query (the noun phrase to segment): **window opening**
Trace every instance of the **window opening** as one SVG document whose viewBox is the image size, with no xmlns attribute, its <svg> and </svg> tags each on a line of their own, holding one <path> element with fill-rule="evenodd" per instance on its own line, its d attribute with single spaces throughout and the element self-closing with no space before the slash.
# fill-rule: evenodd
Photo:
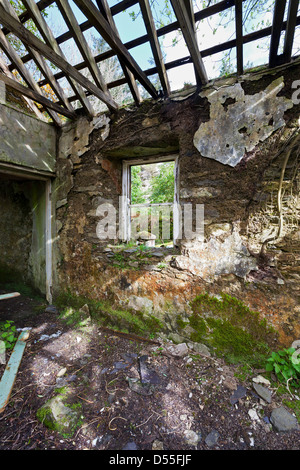
<svg viewBox="0 0 300 470">
<path fill-rule="evenodd" d="M 123 194 L 125 197 L 125 205 L 124 209 L 126 229 L 126 242 L 130 241 L 138 244 L 142 244 L 149 247 L 162 246 L 173 246 L 176 232 L 177 222 L 177 211 L 176 207 L 177 199 L 177 178 L 178 174 L 177 163 L 177 158 L 169 158 L 163 161 L 159 160 L 149 161 L 139 160 L 125 161 L 123 169 Z"/>
</svg>

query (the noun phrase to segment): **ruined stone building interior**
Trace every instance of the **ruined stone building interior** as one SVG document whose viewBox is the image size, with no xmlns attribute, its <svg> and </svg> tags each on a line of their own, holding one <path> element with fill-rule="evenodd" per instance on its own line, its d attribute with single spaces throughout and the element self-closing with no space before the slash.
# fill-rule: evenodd
<svg viewBox="0 0 300 470">
<path fill-rule="evenodd" d="M 288 348 L 300 339 L 299 270 L 300 250 L 299 209 L 300 13 L 299 0 L 276 0 L 259 3 L 249 0 L 220 0 L 211 1 L 171 0 L 167 2 L 144 0 L 0 0 L 0 298 L 0 322 L 1 308 L 13 308 L 19 298 L 4 298 L 11 293 L 22 293 L 20 285 L 26 286 L 43 298 L 48 308 L 59 309 L 60 302 L 83 299 L 81 307 L 102 302 L 98 320 L 111 329 L 147 337 L 158 337 L 177 344 L 198 343 L 218 353 L 221 347 L 213 333 L 216 318 L 230 326 L 232 332 L 239 328 L 270 344 L 271 351 Z M 264 324 L 264 333 L 232 314 L 237 305 L 244 311 L 257 313 L 255 326 Z M 119 314 L 125 311 L 145 322 L 140 331 L 131 318 Z M 152 195 L 158 187 L 161 191 L 157 199 Z"/>
</svg>

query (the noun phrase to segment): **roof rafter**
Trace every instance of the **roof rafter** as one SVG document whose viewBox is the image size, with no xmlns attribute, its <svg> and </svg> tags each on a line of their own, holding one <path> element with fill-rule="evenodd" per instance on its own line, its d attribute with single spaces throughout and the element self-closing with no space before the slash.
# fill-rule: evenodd
<svg viewBox="0 0 300 470">
<path fill-rule="evenodd" d="M 286 62 L 290 61 L 291 57 L 295 31 L 296 25 L 298 8 L 299 4 L 299 0 L 290 0 L 288 11 L 287 20 L 287 27 L 285 35 L 284 48 L 283 52 L 284 60 Z"/>
<path fill-rule="evenodd" d="M 115 51 L 122 59 L 126 65 L 153 98 L 157 98 L 158 96 L 156 89 L 130 54 L 108 22 L 91 0 L 73 0 L 82 11 L 88 19 L 93 27 L 94 26 L 104 39 Z"/>
<path fill-rule="evenodd" d="M 31 89 L 24 86 L 15 80 L 5 75 L 0 73 L 0 80 L 4 82 L 4 83 L 25 96 L 43 105 L 47 110 L 50 109 L 57 113 L 61 114 L 71 119 L 76 118 L 76 113 L 72 112 L 65 108 L 63 108 L 59 105 L 53 102 L 34 90 Z"/>
<path fill-rule="evenodd" d="M 15 76 L 11 73 L 6 64 L 2 59 L 0 56 L 0 77 L 5 76 L 18 83 Z M 26 98 L 24 95 L 24 98 L 29 107 L 37 117 L 43 119 L 41 120 L 45 120 L 44 115 L 40 116 L 41 114 L 40 110 L 38 108 L 34 102 L 26 96 Z"/>
<path fill-rule="evenodd" d="M 143 17 L 148 36 L 159 77 L 165 96 L 169 96 L 170 92 L 170 86 L 168 78 L 163 59 L 163 56 L 159 42 L 151 9 L 150 5 L 149 0 L 139 0 L 139 2 Z"/>
<path fill-rule="evenodd" d="M 51 30 L 42 15 L 34 0 L 22 0 L 24 5 L 30 13 L 31 17 L 36 25 L 39 31 L 47 45 L 54 50 L 56 54 L 60 56 L 66 60 L 65 56 L 57 43 L 55 38 Z M 77 96 L 83 107 L 85 108 L 86 112 L 92 116 L 95 114 L 92 106 L 89 101 L 86 97 L 83 89 L 78 83 L 74 82 L 72 78 L 66 74 L 66 78 Z"/>
<path fill-rule="evenodd" d="M 197 42 L 196 29 L 196 25 L 195 16 L 193 8 L 192 0 L 184 0 L 184 2 L 191 25 L 193 32 L 194 37 L 196 42 Z M 197 84 L 197 85 L 201 86 L 202 82 L 200 77 L 194 64 L 194 71 Z"/>
<path fill-rule="evenodd" d="M 117 54 L 122 69 L 127 82 L 135 102 L 138 106 L 141 102 L 141 98 L 135 78 L 132 72 L 131 72 L 123 61 L 121 56 Z M 111 11 L 107 2 L 107 0 L 96 0 L 98 7 L 100 11 L 108 22 L 117 35 L 119 36 Z"/>
<path fill-rule="evenodd" d="M 1 22 L 8 28 L 25 44 L 35 49 L 51 62 L 61 69 L 66 75 L 71 77 L 83 87 L 89 91 L 112 108 L 117 109 L 118 105 L 97 87 L 79 72 L 62 57 L 55 52 L 50 47 L 35 36 L 22 25 L 6 12 L 2 5 L 0 3 L 0 8 Z"/>
<path fill-rule="evenodd" d="M 90 72 L 97 86 L 98 86 L 106 93 L 108 93 L 107 87 L 105 83 L 104 79 L 95 61 L 94 57 L 82 32 L 77 21 L 68 1 L 69 0 L 56 0 L 57 5 L 72 35 L 83 58 L 87 63 Z"/>
<path fill-rule="evenodd" d="M 278 65 L 278 50 L 280 39 L 283 23 L 284 15 L 286 4 L 286 0 L 275 0 L 272 28 L 270 46 L 269 62 L 269 66 L 272 67 Z"/>
<path fill-rule="evenodd" d="M 42 91 L 34 79 L 31 74 L 21 60 L 19 56 L 9 42 L 4 34 L 0 30 L 0 46 L 5 53 L 14 64 L 17 70 L 22 78 L 31 90 L 35 90 L 36 94 L 42 95 Z M 48 111 L 50 115 L 56 123 L 57 125 L 61 125 L 61 122 L 59 118 L 56 113 L 51 110 Z M 39 119 L 45 120 L 45 118 L 40 110 L 36 107 L 32 108 Z"/>
<path fill-rule="evenodd" d="M 236 36 L 236 40 L 237 62 L 237 74 L 242 76 L 243 72 L 243 7 L 242 0 L 235 0 L 235 18 Z"/>
<path fill-rule="evenodd" d="M 181 30 L 190 53 L 196 72 L 200 80 L 203 85 L 207 83 L 208 79 L 206 71 L 203 62 L 199 49 L 196 38 L 184 0 L 171 0 L 171 2 Z"/>
</svg>

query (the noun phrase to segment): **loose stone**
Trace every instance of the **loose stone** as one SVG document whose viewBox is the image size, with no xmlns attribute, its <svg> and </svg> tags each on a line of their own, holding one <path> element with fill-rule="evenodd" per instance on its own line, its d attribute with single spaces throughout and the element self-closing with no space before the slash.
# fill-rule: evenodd
<svg viewBox="0 0 300 470">
<path fill-rule="evenodd" d="M 254 383 L 253 386 L 254 389 L 259 396 L 265 401 L 270 404 L 272 400 L 272 396 L 270 390 L 269 390 L 265 387 L 264 387 L 259 384 Z"/>
<path fill-rule="evenodd" d="M 287 431 L 296 430 L 300 429 L 296 418 L 292 415 L 283 407 L 280 407 L 273 410 L 270 417 L 270 421 L 271 423 L 278 432 L 282 432 Z"/>
<path fill-rule="evenodd" d="M 212 430 L 207 436 L 205 440 L 206 445 L 209 447 L 214 447 L 217 443 L 220 436 L 220 435 L 216 430 Z"/>
</svg>

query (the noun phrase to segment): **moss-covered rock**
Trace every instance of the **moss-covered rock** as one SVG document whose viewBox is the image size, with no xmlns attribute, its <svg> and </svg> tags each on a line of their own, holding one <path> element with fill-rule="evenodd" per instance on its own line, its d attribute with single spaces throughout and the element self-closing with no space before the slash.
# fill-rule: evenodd
<svg viewBox="0 0 300 470">
<path fill-rule="evenodd" d="M 219 296 L 215 297 L 205 293 L 196 297 L 191 303 L 192 313 L 189 319 L 189 325 L 193 330 L 190 336 L 191 341 L 203 343 L 210 347 L 216 355 L 225 357 L 229 362 L 246 362 L 249 364 L 257 365 L 264 364 L 265 359 L 270 351 L 270 347 L 276 342 L 277 334 L 273 327 L 268 325 L 265 319 L 260 316 L 259 312 L 252 311 L 242 302 L 235 298 L 223 293 Z M 179 321 L 178 324 L 184 326 L 186 325 Z"/>
<path fill-rule="evenodd" d="M 69 405 L 65 403 L 66 397 L 64 394 L 59 394 L 46 402 L 37 412 L 37 417 L 44 425 L 50 429 L 58 432 L 65 437 L 72 437 L 75 431 L 81 424 L 80 412 L 81 410 L 80 404 L 74 405 Z"/>
<path fill-rule="evenodd" d="M 101 301 L 75 296 L 69 293 L 62 293 L 57 301 L 61 311 L 60 318 L 70 324 L 78 324 L 78 321 L 83 322 L 84 312 L 81 310 L 83 305 L 88 306 L 90 318 L 96 325 L 103 326 L 125 332 L 129 332 L 146 336 L 152 336 L 164 329 L 164 323 L 152 313 L 152 309 L 143 309 L 141 305 L 131 305 L 127 304 L 118 308 L 114 308 L 109 301 Z M 138 306 L 141 310 L 136 310 Z"/>
</svg>

